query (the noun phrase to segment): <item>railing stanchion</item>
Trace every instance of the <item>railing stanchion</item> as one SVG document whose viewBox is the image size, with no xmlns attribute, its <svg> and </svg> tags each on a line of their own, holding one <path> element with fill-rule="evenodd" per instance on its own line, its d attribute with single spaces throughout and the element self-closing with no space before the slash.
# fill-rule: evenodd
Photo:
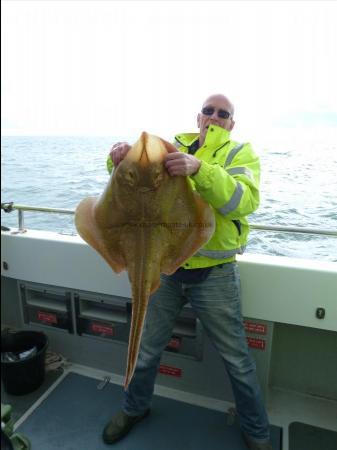
<svg viewBox="0 0 337 450">
<path fill-rule="evenodd" d="M 19 227 L 18 228 L 21 233 L 25 231 L 24 224 L 24 211 L 20 209 L 18 211 L 18 223 Z"/>
</svg>

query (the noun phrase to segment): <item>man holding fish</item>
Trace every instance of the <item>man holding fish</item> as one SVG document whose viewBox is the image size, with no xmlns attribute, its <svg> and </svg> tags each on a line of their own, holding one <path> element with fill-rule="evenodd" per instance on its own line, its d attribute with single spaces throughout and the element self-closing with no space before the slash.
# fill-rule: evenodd
<svg viewBox="0 0 337 450">
<path fill-rule="evenodd" d="M 268 420 L 256 374 L 256 367 L 248 348 L 241 311 L 240 282 L 236 254 L 242 254 L 246 245 L 249 229 L 246 217 L 257 209 L 259 202 L 259 183 L 260 171 L 259 160 L 249 143 L 241 144 L 230 139 L 230 133 L 234 126 L 234 107 L 227 97 L 218 93 L 206 99 L 197 118 L 199 134 L 180 134 L 176 136 L 176 148 L 166 145 L 167 153 L 162 161 L 169 177 L 187 177 L 192 187 L 211 208 L 215 218 L 215 229 L 207 243 L 186 259 L 174 273 L 160 275 L 160 287 L 152 294 L 149 302 L 136 365 L 127 382 L 123 407 L 111 420 L 104 429 L 103 438 L 106 443 L 112 444 L 125 436 L 134 425 L 149 414 L 152 395 L 162 353 L 171 338 L 175 320 L 187 299 L 195 311 L 209 337 L 223 360 L 231 382 L 236 404 L 236 409 L 245 442 L 248 448 L 254 450 L 271 450 Z M 131 146 L 124 142 L 113 145 L 108 160 L 108 169 L 117 168 L 129 153 Z"/>
</svg>

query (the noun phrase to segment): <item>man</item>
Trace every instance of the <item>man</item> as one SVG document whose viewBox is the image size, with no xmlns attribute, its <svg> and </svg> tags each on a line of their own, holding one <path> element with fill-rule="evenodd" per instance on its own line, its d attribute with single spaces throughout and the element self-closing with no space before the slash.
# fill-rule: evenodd
<svg viewBox="0 0 337 450">
<path fill-rule="evenodd" d="M 193 187 L 212 206 L 216 219 L 216 229 L 210 241 L 170 276 L 162 275 L 160 288 L 155 292 L 150 300 L 135 374 L 126 392 L 122 411 L 113 417 L 103 430 L 103 440 L 111 445 L 126 435 L 134 425 L 148 415 L 161 355 L 171 337 L 175 321 L 187 297 L 208 335 L 224 362 L 232 385 L 238 417 L 247 447 L 253 450 L 272 450 L 269 438 L 269 426 L 256 375 L 256 367 L 248 349 L 241 312 L 240 281 L 235 255 L 244 251 L 249 229 L 246 216 L 257 209 L 259 202 L 259 160 L 249 144 L 239 144 L 230 139 L 230 132 L 234 126 L 234 107 L 225 95 L 216 94 L 206 99 L 197 118 L 200 134 L 180 134 L 176 136 L 177 151 L 167 154 L 164 164 L 170 176 L 189 176 Z M 118 143 L 113 146 L 108 159 L 108 169 L 111 173 L 113 163 L 116 167 L 131 148 L 128 143 Z"/>
</svg>

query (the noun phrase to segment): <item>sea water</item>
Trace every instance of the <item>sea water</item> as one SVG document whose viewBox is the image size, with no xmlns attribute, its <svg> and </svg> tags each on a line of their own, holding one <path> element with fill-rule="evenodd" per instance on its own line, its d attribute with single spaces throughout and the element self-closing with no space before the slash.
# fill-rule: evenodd
<svg viewBox="0 0 337 450">
<path fill-rule="evenodd" d="M 261 201 L 259 209 L 249 217 L 250 222 L 268 225 L 303 227 L 337 230 L 337 150 L 336 141 L 329 136 L 291 136 L 283 134 L 251 142 L 261 161 Z M 106 167 L 106 159 L 113 142 L 127 140 L 132 144 L 137 138 L 113 137 L 40 137 L 8 136 L 2 138 L 2 202 L 12 202 L 32 206 L 76 209 L 77 204 L 84 198 L 99 196 L 108 182 L 109 177 Z M 337 238 L 317 235 L 252 230 L 246 252 L 333 261 L 337 261 Z M 65 233 L 76 233 L 72 215 L 24 212 L 25 227 L 40 230 L 47 230 Z M 17 211 L 8 214 L 1 211 L 3 226 L 17 227 Z"/>
</svg>

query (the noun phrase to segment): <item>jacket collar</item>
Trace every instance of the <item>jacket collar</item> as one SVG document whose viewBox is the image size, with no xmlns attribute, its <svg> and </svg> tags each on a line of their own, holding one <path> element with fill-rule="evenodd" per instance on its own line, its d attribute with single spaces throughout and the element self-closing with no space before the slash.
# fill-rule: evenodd
<svg viewBox="0 0 337 450">
<path fill-rule="evenodd" d="M 224 129 L 216 125 L 210 125 L 207 132 L 203 146 L 207 146 L 214 147 L 220 146 L 224 144 L 230 140 L 230 131 Z M 176 134 L 175 138 L 177 142 L 186 147 L 190 147 L 193 143 L 199 139 L 199 133 L 181 133 L 177 135 Z"/>
</svg>

